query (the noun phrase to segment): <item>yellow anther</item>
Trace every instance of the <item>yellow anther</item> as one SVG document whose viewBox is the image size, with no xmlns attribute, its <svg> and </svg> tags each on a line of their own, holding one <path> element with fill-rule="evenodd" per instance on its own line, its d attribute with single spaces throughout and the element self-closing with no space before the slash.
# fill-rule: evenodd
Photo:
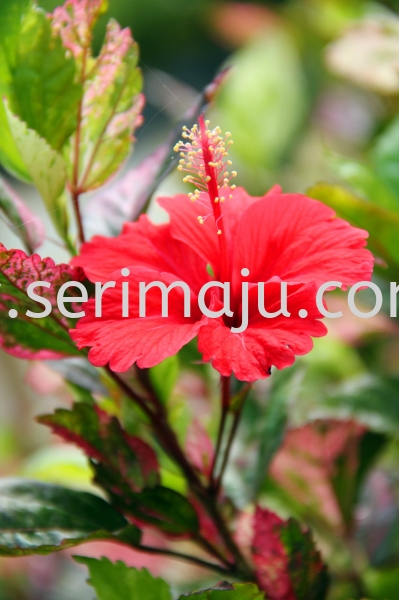
<svg viewBox="0 0 399 600">
<path fill-rule="evenodd" d="M 225 197 L 221 196 L 223 197 L 220 197 L 220 202 L 224 202 L 225 201 Z"/>
<path fill-rule="evenodd" d="M 174 151 L 177 152 L 179 151 L 180 147 L 180 143 L 181 142 L 177 143 L 176 144 L 174 147 Z"/>
<path fill-rule="evenodd" d="M 236 189 L 236 185 L 234 183 L 231 187 L 232 190 Z"/>
<path fill-rule="evenodd" d="M 198 219 L 198 220 L 201 225 L 205 222 L 204 221 L 203 217 L 199 216 Z"/>
<path fill-rule="evenodd" d="M 182 165 L 180 163 L 177 168 L 177 170 L 182 171 L 183 169 Z"/>
<path fill-rule="evenodd" d="M 219 202 L 219 197 L 215 197 L 214 202 L 217 203 Z"/>
<path fill-rule="evenodd" d="M 217 232 L 217 235 L 221 235 L 222 233 L 223 232 L 219 229 Z"/>
<path fill-rule="evenodd" d="M 226 161 L 226 164 L 230 166 L 232 165 L 232 161 L 231 160 L 227 160 L 229 161 Z"/>
<path fill-rule="evenodd" d="M 236 171 L 232 171 L 231 173 L 232 177 L 236 177 L 237 176 L 237 172 Z"/>
<path fill-rule="evenodd" d="M 185 138 L 189 138 L 189 136 L 185 131 L 182 133 L 182 137 Z"/>
</svg>

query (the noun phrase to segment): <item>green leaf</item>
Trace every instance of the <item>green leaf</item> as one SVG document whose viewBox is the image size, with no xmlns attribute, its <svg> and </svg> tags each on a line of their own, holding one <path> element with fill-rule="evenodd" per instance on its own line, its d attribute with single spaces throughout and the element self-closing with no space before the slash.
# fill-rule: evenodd
<svg viewBox="0 0 399 600">
<path fill-rule="evenodd" d="M 0 94 L 1 98 L 8 94 L 12 79 L 11 69 L 10 66 L 15 65 L 19 35 L 22 19 L 25 12 L 31 4 L 31 0 L 2 0 L 0 4 Z M 0 163 L 12 173 L 22 179 L 29 181 L 29 175 L 23 163 L 9 129 L 5 110 L 2 102 L 0 102 L 0 128 L 1 132 L 0 141 Z"/>
<path fill-rule="evenodd" d="M 159 481 L 158 464 L 156 454 L 149 445 L 139 438 L 131 436 L 122 428 L 117 418 L 109 415 L 98 407 L 85 403 L 75 403 L 71 410 L 57 409 L 54 414 L 38 417 L 38 422 L 50 426 L 53 431 L 67 441 L 71 441 L 83 449 L 87 456 L 95 460 L 94 468 L 96 472 L 100 469 L 104 481 L 105 489 L 111 488 L 114 494 L 123 497 L 127 496 L 132 492 L 140 492 L 143 488 L 157 485 Z"/>
<path fill-rule="evenodd" d="M 375 167 L 368 166 L 357 161 L 342 157 L 333 155 L 329 161 L 335 172 L 346 182 L 350 184 L 351 188 L 364 199 L 390 211 L 399 212 L 399 198 L 385 182 L 378 176 L 378 172 Z"/>
<path fill-rule="evenodd" d="M 133 539 L 131 529 L 126 520 L 101 498 L 90 493 L 71 490 L 63 487 L 27 480 L 8 479 L 0 481 L 0 556 L 20 556 L 32 554 L 45 554 L 75 546 L 84 542 L 96 539 L 117 539 L 119 533 L 129 528 L 130 539 Z M 136 543 L 140 543 L 138 529 L 136 535 Z"/>
<path fill-rule="evenodd" d="M 74 279 L 74 271 L 66 264 L 56 265 L 51 258 L 42 258 L 36 254 L 29 257 L 21 250 L 8 250 L 0 243 L 0 344 L 3 349 L 14 356 L 27 359 L 50 359 L 80 355 L 68 332 L 69 324 L 65 317 L 58 311 L 57 302 L 58 289 L 66 282 Z M 50 288 L 37 287 L 35 292 L 49 302 L 52 308 L 51 313 L 46 317 L 34 318 L 27 315 L 27 311 L 34 313 L 42 313 L 45 308 L 42 304 L 29 298 L 27 294 L 27 289 L 30 284 L 39 280 L 50 284 Z M 17 310 L 17 318 L 10 318 L 8 310 Z"/>
<path fill-rule="evenodd" d="M 366 375 L 349 381 L 344 384 L 333 389 L 330 393 L 320 400 L 316 409 L 311 412 L 310 418 L 325 417 L 334 417 L 344 419 L 349 419 L 353 418 L 375 431 L 396 434 L 399 430 L 399 404 L 393 400 L 399 396 L 399 377 L 382 377 L 374 375 Z"/>
<path fill-rule="evenodd" d="M 44 236 L 44 227 L 40 219 L 33 214 L 7 182 L 0 177 L 0 211 L 4 216 L 8 225 L 15 235 L 19 237 L 30 254 L 43 242 Z"/>
<path fill-rule="evenodd" d="M 374 600 L 396 600 L 398 595 L 399 583 L 399 570 L 397 564 L 390 568 L 386 568 L 378 570 L 376 569 L 367 569 L 363 575 L 365 589 L 365 593 L 367 593 L 367 597 Z"/>
<path fill-rule="evenodd" d="M 239 583 L 231 585 L 227 582 L 222 582 L 214 588 L 191 594 L 180 596 L 179 600 L 183 600 L 185 598 L 190 597 L 194 600 L 264 600 L 265 596 L 264 592 L 260 591 L 256 585 L 252 583 Z"/>
<path fill-rule="evenodd" d="M 387 130 L 379 137 L 373 149 L 372 154 L 373 166 L 376 173 L 391 189 L 399 199 L 399 116 L 389 125 Z"/>
<path fill-rule="evenodd" d="M 74 556 L 75 561 L 88 567 L 90 576 L 89 583 L 95 589 L 98 600 L 172 600 L 171 592 L 167 583 L 162 579 L 153 577 L 146 569 L 139 570 L 131 567 L 127 567 L 123 562 L 119 561 L 113 563 L 106 558 L 97 559 L 80 556 Z"/>
<path fill-rule="evenodd" d="M 149 370 L 149 374 L 151 382 L 159 398 L 166 404 L 168 401 L 177 381 L 179 370 L 179 363 L 177 355 L 168 358 Z"/>
<path fill-rule="evenodd" d="M 174 490 L 161 486 L 157 486 L 153 488 L 145 488 L 141 493 L 132 493 L 122 497 L 113 493 L 110 484 L 109 478 L 100 465 L 94 465 L 96 472 L 96 482 L 107 490 L 113 504 L 121 511 L 132 515 L 139 520 L 155 527 L 167 534 L 174 536 L 195 535 L 199 530 L 198 515 L 189 501 L 183 496 Z"/>
<path fill-rule="evenodd" d="M 24 18 L 20 32 L 16 65 L 13 70 L 13 100 L 12 105 L 14 112 L 44 139 L 54 149 L 59 151 L 76 129 L 78 107 L 82 94 L 82 85 L 76 82 L 76 66 L 74 58 L 67 54 L 59 36 L 52 31 L 50 22 L 44 11 L 35 8 L 29 11 Z"/>
<path fill-rule="evenodd" d="M 48 143 L 11 112 L 7 105 L 5 106 L 8 122 L 12 135 L 27 171 L 42 197 L 48 212 L 57 230 L 63 239 L 67 238 L 68 226 L 68 216 L 66 206 L 66 200 L 63 194 L 66 182 L 66 170 L 63 158 L 47 144 Z"/>
<path fill-rule="evenodd" d="M 59 36 L 52 31 L 51 24 L 44 11 L 35 7 L 32 2 L 24 0 L 2 0 L 0 7 L 0 94 L 9 100 L 12 112 L 16 114 L 54 149 L 59 151 L 76 129 L 78 107 L 82 94 L 82 85 L 76 82 L 76 66 L 74 58 L 66 53 Z M 12 139 L 3 106 L 0 106 L 0 124 L 2 132 L 0 144 L 0 161 L 14 173 L 25 179 L 29 179 L 30 175 L 19 155 L 19 151 Z"/>
<path fill-rule="evenodd" d="M 262 418 L 264 424 L 261 430 L 257 464 L 254 479 L 254 492 L 256 497 L 259 494 L 263 483 L 268 474 L 268 470 L 275 454 L 280 447 L 283 441 L 288 421 L 288 402 L 294 401 L 300 386 L 303 375 L 303 370 L 299 367 L 295 365 L 289 369 L 273 373 L 272 383 L 272 387 L 268 396 L 268 402 Z"/>
<path fill-rule="evenodd" d="M 335 210 L 338 216 L 348 221 L 353 225 L 369 231 L 368 248 L 376 255 L 383 259 L 389 267 L 381 272 L 387 277 L 393 276 L 399 267 L 399 246 L 397 242 L 399 231 L 399 214 L 387 210 L 370 202 L 362 200 L 341 186 L 324 183 L 319 183 L 307 191 L 307 195 L 326 204 Z"/>
<path fill-rule="evenodd" d="M 261 442 L 259 449 L 255 482 L 255 496 L 259 493 L 262 483 L 267 475 L 270 464 L 275 454 L 281 445 L 283 441 L 288 419 L 286 402 L 283 398 L 276 396 L 270 397 L 265 412 L 265 425 L 262 433 Z"/>
</svg>

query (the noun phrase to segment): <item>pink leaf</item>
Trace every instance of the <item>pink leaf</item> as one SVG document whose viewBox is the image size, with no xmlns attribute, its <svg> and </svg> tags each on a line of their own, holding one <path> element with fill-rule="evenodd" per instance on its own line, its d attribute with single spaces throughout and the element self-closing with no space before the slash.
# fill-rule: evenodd
<svg viewBox="0 0 399 600">
<path fill-rule="evenodd" d="M 271 465 L 270 474 L 287 492 L 311 511 L 316 513 L 325 520 L 333 527 L 342 530 L 344 526 L 343 519 L 335 492 L 333 479 L 337 472 L 337 460 L 344 461 L 346 466 L 346 475 L 350 480 L 354 477 L 358 464 L 357 455 L 360 441 L 365 431 L 364 427 L 353 421 L 320 420 L 301 427 L 289 430 L 282 446 L 276 455 Z"/>
<path fill-rule="evenodd" d="M 79 354 L 68 333 L 68 321 L 59 311 L 57 305 L 57 293 L 62 284 L 69 281 L 80 279 L 82 275 L 81 269 L 73 269 L 67 264 L 56 265 L 51 258 L 41 258 L 37 253 L 29 257 L 22 250 L 8 250 L 0 243 L 0 346 L 9 353 L 20 358 L 37 359 L 52 359 Z M 50 283 L 50 288 L 37 287 L 34 293 L 50 302 L 53 311 L 48 317 L 38 318 L 27 317 L 26 311 L 43 312 L 44 306 L 28 297 L 27 290 L 29 284 L 40 281 Z"/>
</svg>

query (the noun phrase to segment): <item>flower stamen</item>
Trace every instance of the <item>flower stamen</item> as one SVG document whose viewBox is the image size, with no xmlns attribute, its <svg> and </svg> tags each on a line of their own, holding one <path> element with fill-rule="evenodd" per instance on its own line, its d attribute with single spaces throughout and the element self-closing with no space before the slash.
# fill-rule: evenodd
<svg viewBox="0 0 399 600">
<path fill-rule="evenodd" d="M 224 202 L 225 196 L 214 193 L 215 189 L 222 190 L 228 187 L 232 179 L 237 176 L 236 170 L 229 172 L 226 168 L 232 165 L 232 160 L 225 160 L 228 156 L 227 148 L 232 144 L 232 140 L 227 139 L 232 136 L 229 131 L 222 137 L 220 126 L 210 130 L 208 120 L 204 122 L 201 115 L 199 127 L 196 123 L 190 130 L 184 125 L 182 137 L 188 142 L 179 141 L 173 149 L 180 154 L 178 170 L 188 173 L 182 180 L 186 183 L 190 183 L 196 186 L 195 192 L 188 195 L 193 202 L 199 200 L 202 191 L 209 194 L 212 203 Z M 237 186 L 231 186 L 232 190 Z M 219 214 L 214 217 L 219 218 Z"/>
<path fill-rule="evenodd" d="M 219 237 L 219 244 L 221 256 L 221 274 L 227 277 L 229 261 L 226 239 L 222 234 L 224 230 L 222 206 L 226 199 L 232 199 L 231 189 L 235 189 L 235 185 L 230 185 L 231 180 L 237 176 L 237 172 L 229 170 L 233 162 L 228 159 L 228 149 L 232 144 L 231 133 L 227 132 L 223 137 L 220 127 L 209 129 L 209 121 L 205 121 L 202 114 L 198 123 L 190 129 L 184 126 L 182 136 L 185 141 L 179 141 L 173 149 L 180 154 L 178 170 L 188 173 L 182 181 L 195 185 L 196 190 L 188 195 L 192 202 L 198 202 L 212 211 L 205 216 L 198 216 L 199 223 L 203 224 L 208 217 L 213 213 L 215 224 L 216 233 Z"/>
</svg>

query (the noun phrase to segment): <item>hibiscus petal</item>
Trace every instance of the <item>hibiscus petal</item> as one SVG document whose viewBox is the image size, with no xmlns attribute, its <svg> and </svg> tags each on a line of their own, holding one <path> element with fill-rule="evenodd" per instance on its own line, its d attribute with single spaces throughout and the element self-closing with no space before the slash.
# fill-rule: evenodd
<svg viewBox="0 0 399 600">
<path fill-rule="evenodd" d="M 108 280 L 113 272 L 129 265 L 144 267 L 162 272 L 168 272 L 176 275 L 178 279 L 184 281 L 197 293 L 202 285 L 209 280 L 206 268 L 206 264 L 197 253 L 184 243 L 173 238 L 170 233 L 170 224 L 154 225 L 144 214 L 138 222 L 125 224 L 121 235 L 115 238 L 96 236 L 89 242 L 83 244 L 80 255 L 72 259 L 71 263 L 82 267 L 87 277 L 92 281 L 104 282 Z"/>
<path fill-rule="evenodd" d="M 249 310 L 250 316 L 248 328 L 242 333 L 235 333 L 220 319 L 209 320 L 199 331 L 199 349 L 203 356 L 204 361 L 212 361 L 213 367 L 223 375 L 228 377 L 233 372 L 238 379 L 244 381 L 252 381 L 269 376 L 272 365 L 280 369 L 293 365 L 296 356 L 308 353 L 313 347 L 312 337 L 323 337 L 327 332 L 325 325 L 318 319 L 322 317 L 317 308 L 315 302 L 317 287 L 313 282 L 308 284 L 292 284 L 288 286 L 288 310 L 292 313 L 290 317 L 280 316 L 268 319 L 261 316 L 257 309 L 257 285 L 251 289 L 249 295 Z M 280 302 L 280 283 L 270 282 L 265 285 L 265 308 L 270 312 L 278 309 Z M 306 309 L 309 315 L 302 320 L 298 315 L 300 309 Z M 222 307 L 218 305 L 211 308 L 216 310 Z"/>
<path fill-rule="evenodd" d="M 180 194 L 173 197 L 161 197 L 156 200 L 168 213 L 170 217 L 172 236 L 190 246 L 208 263 L 212 266 L 216 279 L 219 275 L 219 248 L 215 222 L 212 215 L 200 225 L 197 218 L 206 216 L 207 212 L 211 212 L 211 204 L 207 209 L 200 201 L 193 202 L 185 195 Z M 232 252 L 240 220 L 244 212 L 254 203 L 261 199 L 257 197 L 252 197 L 242 188 L 231 189 L 226 187 L 223 191 L 226 200 L 223 205 L 223 234 L 227 236 L 228 251 Z M 277 185 L 271 192 L 277 194 L 282 190 Z M 233 196 L 229 200 L 229 195 Z"/>
<path fill-rule="evenodd" d="M 218 243 L 214 221 L 212 217 L 207 218 L 201 226 L 197 217 L 206 215 L 207 210 L 203 205 L 198 202 L 192 202 L 187 195 L 180 194 L 172 197 L 161 197 L 157 199 L 158 204 L 167 211 L 170 217 L 171 234 L 177 240 L 179 240 L 190 246 L 195 252 L 211 265 L 216 276 L 218 276 L 219 252 Z"/>
<path fill-rule="evenodd" d="M 238 230 L 236 247 L 234 257 L 235 281 L 240 281 L 240 270 L 245 267 L 250 270 L 250 282 L 266 281 L 274 276 L 279 276 L 283 281 L 304 282 L 314 280 L 320 284 L 332 280 L 341 281 L 345 286 L 356 282 L 370 279 L 373 266 L 373 255 L 363 247 L 366 245 L 367 232 L 353 227 L 343 220 L 335 217 L 335 212 L 323 204 L 299 194 L 287 194 L 277 195 L 271 194 L 251 206 L 243 215 Z"/>
<path fill-rule="evenodd" d="M 122 298 L 121 277 L 117 282 L 116 288 L 104 291 L 102 306 L 102 317 L 95 317 L 95 302 L 92 298 L 85 307 L 86 316 L 80 320 L 75 330 L 69 332 L 79 348 L 90 346 L 89 359 L 94 366 L 103 366 L 109 363 L 111 369 L 117 372 L 125 372 L 135 363 L 142 368 L 152 367 L 166 358 L 175 354 L 186 344 L 196 336 L 203 318 L 197 306 L 195 294 L 191 298 L 191 317 L 184 317 L 183 304 L 183 292 L 181 288 L 174 288 L 169 294 L 169 310 L 168 317 L 161 317 L 161 293 L 159 289 L 151 289 L 146 295 L 146 317 L 139 317 L 139 282 L 150 283 L 157 280 L 168 286 L 179 279 L 167 273 L 161 273 L 151 270 L 132 267 L 130 276 L 122 279 L 129 283 L 129 317 L 122 318 Z"/>
</svg>

